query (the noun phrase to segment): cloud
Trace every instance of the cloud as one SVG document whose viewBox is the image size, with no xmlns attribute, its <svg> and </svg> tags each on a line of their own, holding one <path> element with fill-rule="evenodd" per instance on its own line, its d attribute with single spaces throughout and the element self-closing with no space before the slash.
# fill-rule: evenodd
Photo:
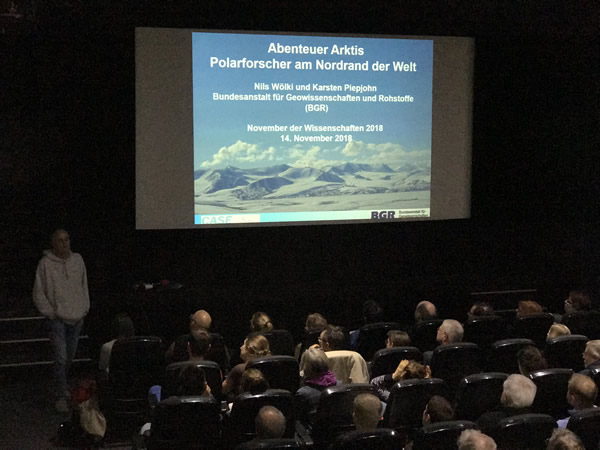
<svg viewBox="0 0 600 450">
<path fill-rule="evenodd" d="M 400 144 L 390 143 L 376 144 L 359 141 L 352 141 L 347 143 L 341 152 L 345 156 L 353 158 L 352 162 L 362 163 L 377 164 L 400 165 L 406 163 L 429 163 L 432 153 L 428 150 L 422 150 L 406 151 Z"/>
<path fill-rule="evenodd" d="M 260 149 L 257 145 L 244 142 L 239 140 L 232 145 L 227 147 L 221 147 L 218 152 L 212 155 L 212 159 L 203 162 L 201 167 L 214 167 L 226 163 L 250 162 L 265 161 L 273 161 L 275 158 L 275 148 L 272 146 L 266 149 Z"/>
</svg>

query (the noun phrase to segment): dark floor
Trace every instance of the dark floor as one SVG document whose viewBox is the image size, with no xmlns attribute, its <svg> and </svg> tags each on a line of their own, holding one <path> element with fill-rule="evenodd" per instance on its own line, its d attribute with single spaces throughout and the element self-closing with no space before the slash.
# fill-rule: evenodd
<svg viewBox="0 0 600 450">
<path fill-rule="evenodd" d="M 60 424 L 70 419 L 70 413 L 64 414 L 57 413 L 54 408 L 54 403 L 48 392 L 49 372 L 48 368 L 31 367 L 10 373 L 0 373 L 0 449 L 22 450 L 33 449 L 59 449 L 78 448 L 56 445 L 54 441 Z M 121 439 L 106 443 L 103 448 L 122 450 L 132 448 L 129 443 Z"/>
</svg>

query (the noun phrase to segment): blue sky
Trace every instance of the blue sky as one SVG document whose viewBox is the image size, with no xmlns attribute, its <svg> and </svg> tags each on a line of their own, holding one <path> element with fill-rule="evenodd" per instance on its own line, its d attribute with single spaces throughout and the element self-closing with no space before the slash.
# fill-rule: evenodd
<svg viewBox="0 0 600 450">
<path fill-rule="evenodd" d="M 316 166 L 345 161 L 366 162 L 384 162 L 389 158 L 391 164 L 414 161 L 425 162 L 430 161 L 431 143 L 431 126 L 433 41 L 428 40 L 270 35 L 207 33 L 193 33 L 194 168 L 221 168 L 230 165 L 242 168 L 259 167 L 284 163 L 297 166 L 308 165 Z M 333 84 L 366 84 L 378 86 L 377 94 L 390 95 L 411 95 L 415 97 L 415 103 L 347 102 L 330 102 L 328 113 L 305 113 L 303 102 L 270 101 L 266 102 L 212 101 L 212 93 L 258 94 L 265 91 L 254 90 L 254 83 L 287 82 L 295 85 L 308 83 Z M 385 131 L 376 133 L 353 133 L 353 143 L 305 143 L 281 142 L 280 133 L 247 132 L 248 123 L 259 125 L 295 125 L 382 124 Z M 293 61 L 289 70 L 211 68 L 209 63 L 211 55 L 219 58 Z M 327 55 L 308 55 L 267 53 L 271 42 L 287 45 L 328 46 Z M 315 59 L 363 63 L 368 60 L 369 72 L 315 70 Z M 416 62 L 417 72 L 396 72 L 391 69 L 385 72 L 371 71 L 371 65 L 376 61 L 390 64 L 394 61 Z M 364 55 L 330 55 L 333 44 L 340 46 L 358 46 L 364 48 Z M 313 70 L 295 70 L 292 65 L 297 61 L 313 61 Z M 370 95 L 345 92 L 337 94 Z M 296 90 L 293 94 L 307 94 Z M 314 94 L 332 94 L 310 91 Z"/>
</svg>

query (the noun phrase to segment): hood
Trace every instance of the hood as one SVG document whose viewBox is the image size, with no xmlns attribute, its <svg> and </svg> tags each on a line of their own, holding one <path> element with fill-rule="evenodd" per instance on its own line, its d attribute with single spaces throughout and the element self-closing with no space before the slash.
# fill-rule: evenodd
<svg viewBox="0 0 600 450">
<path fill-rule="evenodd" d="M 71 256 L 72 252 L 67 259 L 63 259 L 54 254 L 54 253 L 51 248 L 43 251 L 44 256 L 55 262 L 62 263 L 64 264 Z"/>
</svg>

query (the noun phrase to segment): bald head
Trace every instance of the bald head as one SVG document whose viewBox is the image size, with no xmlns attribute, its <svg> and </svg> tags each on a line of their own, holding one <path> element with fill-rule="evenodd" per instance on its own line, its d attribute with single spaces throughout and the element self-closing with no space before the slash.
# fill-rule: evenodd
<svg viewBox="0 0 600 450">
<path fill-rule="evenodd" d="M 286 425 L 286 421 L 285 417 L 280 410 L 272 406 L 264 406 L 259 411 L 255 420 L 255 424 L 257 439 L 270 439 L 281 438 L 285 433 Z"/>
<path fill-rule="evenodd" d="M 211 316 L 207 311 L 203 310 L 197 310 L 190 318 L 190 328 L 191 332 L 200 330 L 207 331 L 209 330 L 212 322 Z"/>
<path fill-rule="evenodd" d="M 415 321 L 420 322 L 437 318 L 437 310 L 434 304 L 428 301 L 422 301 L 417 304 L 415 311 Z"/>
</svg>

